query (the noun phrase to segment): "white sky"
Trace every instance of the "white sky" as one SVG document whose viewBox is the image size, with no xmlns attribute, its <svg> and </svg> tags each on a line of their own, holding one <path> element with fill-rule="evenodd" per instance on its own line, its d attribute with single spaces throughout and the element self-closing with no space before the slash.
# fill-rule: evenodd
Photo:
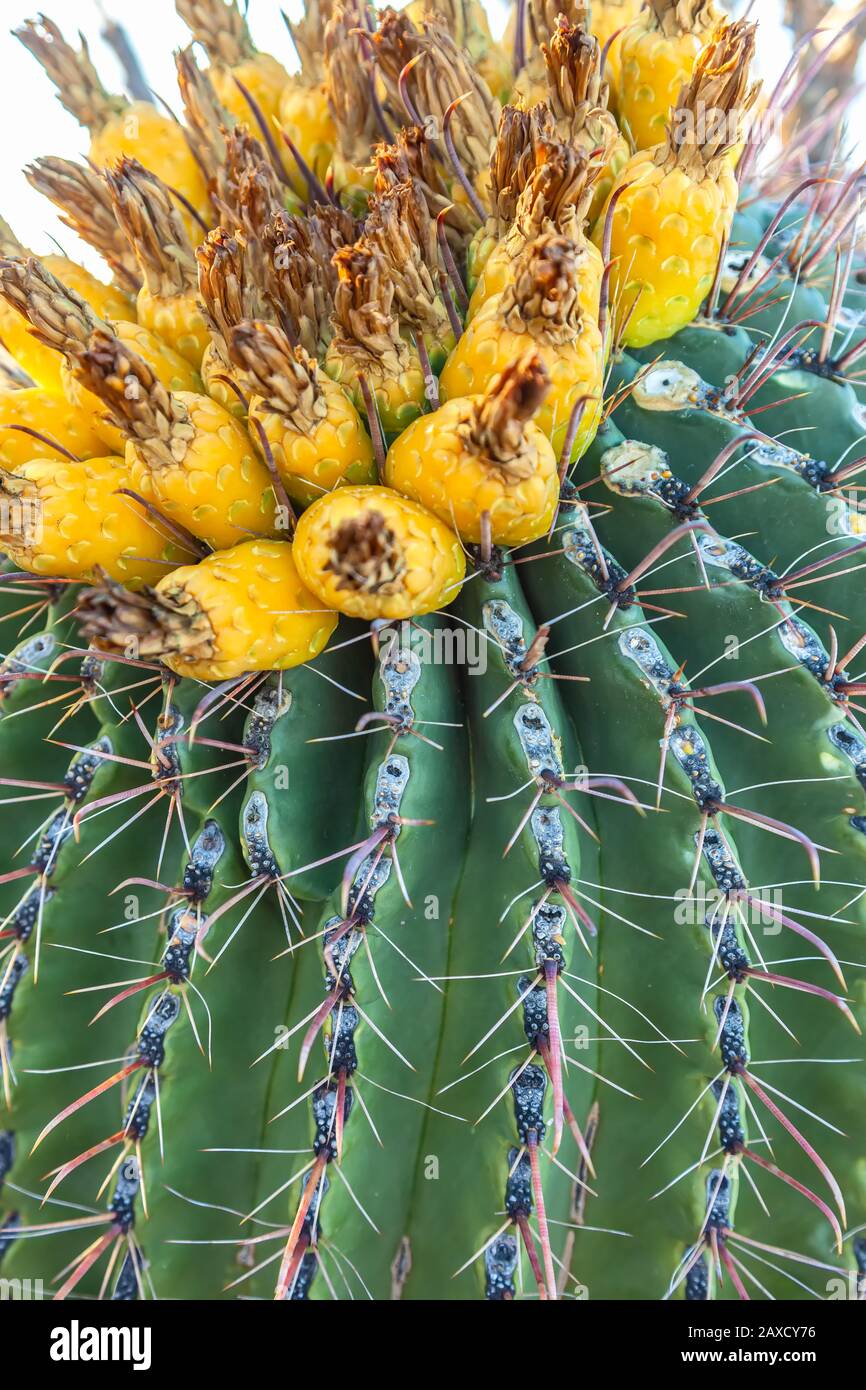
<svg viewBox="0 0 866 1390">
<path fill-rule="evenodd" d="M 87 150 L 87 135 L 55 100 L 52 87 L 36 63 L 9 31 L 44 7 L 72 42 L 78 29 L 86 35 L 96 67 L 109 90 L 123 90 L 123 80 L 114 53 L 100 40 L 101 10 L 123 23 L 135 43 L 149 83 L 173 105 L 177 104 L 172 50 L 188 41 L 188 32 L 176 14 L 173 0 L 51 0 L 0 0 L 0 129 L 5 134 L 0 146 L 0 211 L 22 241 L 37 253 L 49 252 L 53 235 L 68 253 L 98 270 L 100 262 L 58 219 L 51 204 L 31 190 L 20 169 L 38 155 L 52 154 L 79 159 Z M 295 57 L 280 14 L 280 0 L 249 0 L 249 21 L 257 44 L 291 67 Z M 766 76 L 773 77 L 790 51 L 789 36 L 779 29 L 780 0 L 756 0 L 751 14 L 761 19 L 762 37 L 761 50 Z M 504 0 L 487 0 L 495 32 L 501 32 L 508 8 Z M 300 0 L 283 0 L 283 7 L 292 15 L 300 10 Z"/>
</svg>

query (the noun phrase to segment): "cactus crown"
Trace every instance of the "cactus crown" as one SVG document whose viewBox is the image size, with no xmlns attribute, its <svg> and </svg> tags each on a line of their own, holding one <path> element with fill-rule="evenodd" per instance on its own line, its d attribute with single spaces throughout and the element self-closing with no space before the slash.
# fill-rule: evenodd
<svg viewBox="0 0 866 1390">
<path fill-rule="evenodd" d="M 0 1108 L 0 1256 L 4 1278 L 42 1273 L 56 1297 L 314 1297 L 551 1299 L 585 1285 L 592 1298 L 818 1296 L 830 1270 L 866 1290 L 863 1138 L 847 1120 L 866 1106 L 866 1075 L 847 1058 L 847 1029 L 862 1027 L 866 764 L 863 525 L 864 413 L 860 170 L 801 172 L 819 143 L 802 129 L 759 179 L 757 130 L 735 172 L 755 31 L 745 22 L 716 28 L 712 4 L 656 1 L 608 56 L 623 133 L 616 137 L 584 6 L 521 2 L 515 61 L 551 102 L 500 107 L 487 89 L 516 92 L 475 0 L 377 15 L 356 0 L 311 0 L 298 30 L 304 75 L 283 97 L 279 63 L 253 54 L 241 0 L 180 0 L 211 65 L 177 62 L 197 162 L 188 180 L 184 132 L 161 117 L 113 121 L 93 166 L 130 154 L 104 181 L 98 169 L 45 160 L 30 174 L 138 288 L 109 192 L 146 272 L 138 323 L 111 324 L 123 298 L 68 261 L 71 294 L 0 225 L 1 338 L 24 370 L 0 398 L 0 758 L 6 810 L 0 816 Z M 299 212 L 296 173 L 228 115 L 234 62 L 291 122 L 312 176 Z M 33 26 L 78 109 L 96 124 L 121 107 L 51 24 Z M 109 928 L 127 882 L 137 898 L 122 941 L 141 978 L 120 981 Z M 598 39 L 641 3 L 594 7 Z M 192 259 L 184 228 L 191 208 L 212 229 Z M 198 361 L 215 400 L 161 384 L 195 380 Z M 644 149 L 625 154 L 645 102 Z M 323 85 L 325 69 L 341 134 L 337 150 Z M 212 332 L 208 343 L 192 295 L 196 282 Z M 213 1020 L 214 1068 L 201 1055 Z"/>
</svg>

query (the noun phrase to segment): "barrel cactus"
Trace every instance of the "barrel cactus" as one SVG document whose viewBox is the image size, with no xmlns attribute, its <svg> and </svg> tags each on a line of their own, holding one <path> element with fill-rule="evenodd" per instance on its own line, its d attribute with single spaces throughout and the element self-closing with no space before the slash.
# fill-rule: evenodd
<svg viewBox="0 0 866 1390">
<path fill-rule="evenodd" d="M 830 1279 L 861 1292 L 866 1268 L 866 1074 L 860 1033 L 866 1011 L 866 782 L 863 465 L 861 172 L 808 167 L 827 122 L 772 143 L 805 75 L 792 62 L 775 91 L 761 91 L 752 61 L 761 30 L 709 3 L 519 5 L 501 47 L 476 3 L 372 12 L 350 0 L 311 0 L 293 32 L 302 71 L 258 51 L 236 0 L 177 0 L 191 46 L 177 55 L 182 121 L 106 91 L 89 57 L 45 17 L 18 31 L 92 141 L 79 163 L 47 156 L 28 175 L 106 262 L 102 281 L 59 255 L 39 260 L 4 226 L 0 278 L 4 379 L 0 401 L 0 781 L 0 1106 L 0 1255 L 3 1277 L 41 1277 L 55 1298 L 718 1299 L 826 1297 Z"/>
</svg>

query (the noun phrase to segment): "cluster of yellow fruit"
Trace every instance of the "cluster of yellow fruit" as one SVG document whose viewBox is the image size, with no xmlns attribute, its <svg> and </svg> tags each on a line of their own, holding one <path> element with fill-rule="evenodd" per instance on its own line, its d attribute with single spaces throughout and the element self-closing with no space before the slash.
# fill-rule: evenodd
<svg viewBox="0 0 866 1390">
<path fill-rule="evenodd" d="M 465 546 L 516 546 L 552 530 L 568 470 L 593 438 L 602 417 L 606 361 L 615 343 L 646 345 L 690 323 L 711 286 L 737 197 L 733 157 L 757 90 L 748 83 L 755 27 L 725 22 L 710 0 L 552 4 L 527 0 L 513 26 L 514 61 L 493 40 L 478 0 L 437 0 L 376 16 L 349 0 L 309 0 L 302 22 L 290 27 L 302 68 L 295 77 L 256 48 L 234 0 L 177 0 L 177 9 L 209 60 L 202 71 L 191 48 L 176 56 L 185 123 L 105 91 L 84 48 L 73 49 L 49 19 L 28 23 L 18 35 L 49 73 L 65 106 L 92 135 L 87 164 L 41 159 L 27 174 L 106 260 L 115 278 L 108 286 L 61 255 L 36 260 L 0 225 L 0 338 L 12 364 L 0 398 L 0 454 L 4 549 L 22 569 L 60 581 L 97 583 L 80 599 L 85 632 L 99 645 L 162 659 L 173 671 L 211 680 L 308 661 L 324 648 L 341 613 L 364 620 L 409 618 L 450 604 L 465 577 Z"/>
</svg>

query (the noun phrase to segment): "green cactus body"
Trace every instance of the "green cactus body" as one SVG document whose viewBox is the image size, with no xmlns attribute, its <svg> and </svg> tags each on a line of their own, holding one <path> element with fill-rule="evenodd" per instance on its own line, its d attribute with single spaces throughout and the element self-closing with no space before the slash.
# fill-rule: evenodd
<svg viewBox="0 0 866 1390">
<path fill-rule="evenodd" d="M 570 917 L 567 893 L 585 916 L 579 886 L 584 858 L 592 862 L 592 839 L 566 809 L 576 798 L 544 791 L 542 773 L 568 783 L 584 765 L 581 752 L 541 651 L 531 651 L 536 628 L 513 567 L 494 561 L 490 570 L 480 569 L 465 586 L 456 613 L 467 631 L 481 635 L 480 661 L 470 668 L 464 683 L 467 714 L 472 732 L 473 824 L 454 915 L 448 973 L 452 977 L 437 1070 L 442 1105 L 469 1121 L 457 1127 L 434 1115 L 429 1123 L 430 1153 L 440 1154 L 439 1173 L 450 1182 L 421 1185 L 414 1264 L 407 1286 L 409 1296 L 422 1297 L 438 1290 L 452 1297 L 503 1296 L 503 1285 L 517 1278 L 520 1287 L 538 1294 L 522 1248 L 521 1221 L 536 1229 L 539 1216 L 528 1175 L 528 1157 L 517 1137 L 523 1114 L 521 1093 L 509 1085 L 509 1076 L 528 1062 L 532 1031 L 551 1027 L 545 979 L 551 973 L 569 1077 L 568 1096 L 575 1118 L 565 1126 L 560 1161 L 574 1174 L 582 1160 L 571 1131 L 574 1123 L 583 1131 L 590 1102 L 594 1045 L 583 1045 L 582 1025 L 594 1030 L 595 963 L 578 939 L 575 921 L 590 949 L 593 941 L 582 917 Z M 548 1221 L 573 1221 L 574 1182 L 549 1159 L 551 1119 L 539 1163 Z M 539 1051 L 516 1082 L 554 1089 Z M 436 1239 L 437 1224 L 453 1211 L 461 1235 L 459 1244 Z M 567 1228 L 551 1226 L 552 1249 L 560 1260 L 568 1247 Z M 557 966 L 582 978 L 570 984 L 586 1002 L 582 1007 L 556 977 Z M 576 808 L 591 828 L 592 806 Z M 480 1048 L 487 1032 L 507 1013 L 501 1025 Z M 554 1277 L 573 1290 L 559 1266 Z M 549 1058 L 552 1044 L 541 1040 Z"/>
<path fill-rule="evenodd" d="M 857 563 L 857 516 L 843 499 L 824 493 L 814 483 L 815 470 L 810 457 L 784 445 L 763 445 L 746 417 L 737 417 L 714 408 L 714 394 L 692 371 L 672 361 L 658 364 L 639 377 L 636 364 L 625 359 L 616 370 L 623 381 L 638 384 L 616 412 L 616 423 L 625 436 L 658 446 L 675 460 L 678 473 L 690 487 L 696 485 L 715 458 L 741 438 L 744 451 L 737 459 L 735 474 L 726 473 L 725 498 L 713 507 L 713 523 L 722 535 L 747 541 L 760 561 L 779 579 L 788 574 L 793 584 L 801 567 L 816 563 L 812 554 L 819 545 L 820 568 L 809 571 L 813 581 L 788 593 L 802 602 L 822 601 L 817 591 L 828 586 L 823 576 L 832 575 L 832 607 L 845 641 L 855 633 L 861 579 Z M 707 504 L 718 486 L 716 482 L 704 498 Z M 778 588 L 769 574 L 765 577 L 771 588 Z"/>
<path fill-rule="evenodd" d="M 281 846 L 280 869 L 287 876 L 287 888 L 301 900 L 323 900 L 341 876 L 340 862 L 332 857 L 353 839 L 364 756 L 364 738 L 351 736 L 351 723 L 365 713 L 369 683 L 369 644 L 359 627 L 345 622 L 334 637 L 333 650 L 312 667 L 301 666 L 270 678 L 254 697 L 245 737 L 247 746 L 259 739 L 262 745 L 246 783 L 245 807 L 251 797 L 264 797 L 269 807 L 269 834 Z M 312 869 L 322 858 L 330 861 Z"/>
</svg>

